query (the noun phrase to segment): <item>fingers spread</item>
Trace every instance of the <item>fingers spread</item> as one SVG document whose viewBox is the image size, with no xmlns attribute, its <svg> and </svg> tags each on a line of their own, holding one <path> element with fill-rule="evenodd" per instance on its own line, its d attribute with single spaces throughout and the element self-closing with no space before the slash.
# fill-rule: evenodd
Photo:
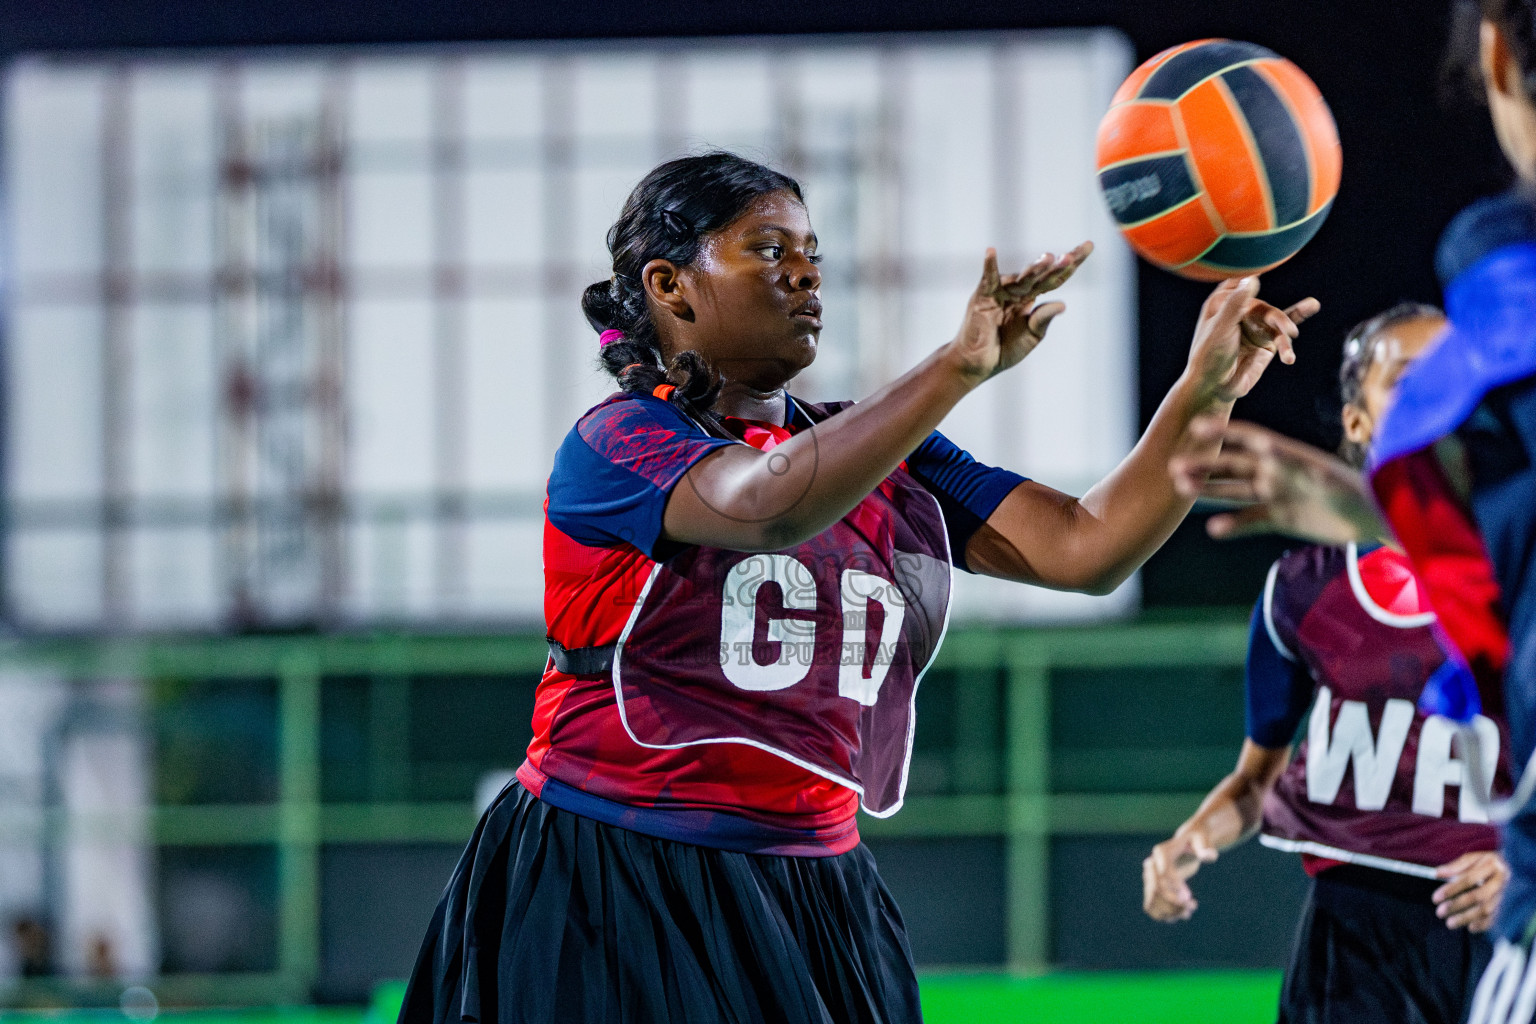
<svg viewBox="0 0 1536 1024">
<path fill-rule="evenodd" d="M 1195 499 L 1201 496 L 1201 492 L 1208 474 L 1207 463 L 1204 459 L 1177 456 L 1170 460 L 1169 468 L 1176 489 L 1184 498 Z"/>
<path fill-rule="evenodd" d="M 1299 301 L 1286 309 L 1285 313 L 1294 324 L 1299 324 L 1320 311 L 1320 303 L 1315 298 L 1309 297 Z"/>
<path fill-rule="evenodd" d="M 1044 253 L 1022 271 L 998 278 L 990 290 L 995 299 L 1027 304 L 1043 293 L 1056 289 L 1066 283 L 1093 250 L 1092 242 L 1086 241 L 1064 254 Z M 983 288 L 987 284 L 984 277 Z"/>
<path fill-rule="evenodd" d="M 1290 341 L 1300 333 L 1296 325 L 1283 311 L 1266 303 L 1254 301 L 1244 315 L 1241 322 L 1242 340 L 1247 344 L 1278 353 L 1284 363 L 1294 362 L 1294 351 Z"/>
</svg>

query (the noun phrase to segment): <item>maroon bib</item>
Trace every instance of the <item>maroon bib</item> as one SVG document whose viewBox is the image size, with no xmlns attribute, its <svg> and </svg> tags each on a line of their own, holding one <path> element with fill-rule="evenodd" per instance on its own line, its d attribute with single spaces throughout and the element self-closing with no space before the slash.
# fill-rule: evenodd
<svg viewBox="0 0 1536 1024">
<path fill-rule="evenodd" d="M 1434 614 L 1416 607 L 1411 615 L 1380 606 L 1365 585 L 1361 568 L 1367 557 L 1402 571 L 1406 585 L 1413 585 L 1404 557 L 1383 548 L 1361 557 L 1353 547 L 1310 547 L 1287 553 L 1271 570 L 1262 611 L 1273 642 L 1282 653 L 1305 666 L 1317 686 L 1304 740 L 1264 803 L 1263 843 L 1275 847 L 1432 878 L 1433 868 L 1469 851 L 1497 849 L 1498 834 L 1467 784 L 1451 721 L 1419 712 L 1416 703 L 1426 681 L 1445 659 L 1430 628 Z M 1475 725 L 1482 737 L 1483 771 L 1496 779 L 1496 791 L 1508 792 L 1507 741 L 1501 723 L 1478 715 Z"/>
<path fill-rule="evenodd" d="M 739 743 L 757 747 L 860 792 L 865 812 L 885 818 L 901 807 L 913 741 L 915 692 L 942 639 L 948 616 L 952 566 L 939 502 L 903 469 L 898 469 L 843 519 L 807 542 L 778 552 L 748 553 L 696 546 L 655 567 L 616 646 L 612 673 L 619 707 L 627 733 L 643 747 L 672 748 L 708 743 Z"/>
</svg>

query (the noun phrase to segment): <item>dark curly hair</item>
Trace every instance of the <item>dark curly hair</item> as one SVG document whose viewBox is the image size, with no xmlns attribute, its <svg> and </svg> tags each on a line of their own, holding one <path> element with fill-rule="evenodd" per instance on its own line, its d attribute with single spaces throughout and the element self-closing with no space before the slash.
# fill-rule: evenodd
<svg viewBox="0 0 1536 1024">
<path fill-rule="evenodd" d="M 1445 315 L 1437 306 L 1415 302 L 1402 302 L 1355 325 L 1346 335 L 1339 373 L 1339 396 L 1343 406 L 1360 405 L 1363 387 L 1371 366 L 1376 360 L 1381 340 L 1386 331 L 1402 323 L 1423 318 L 1440 318 Z M 1356 468 L 1364 465 L 1366 452 L 1364 447 L 1346 437 L 1340 442 L 1339 455 Z"/>
<path fill-rule="evenodd" d="M 696 260 L 704 236 L 733 222 L 760 196 L 784 191 L 803 202 L 802 190 L 796 180 L 758 163 L 724 151 L 671 160 L 655 168 L 636 185 L 606 237 L 612 261 L 612 277 L 586 287 L 580 303 L 587 320 L 596 331 L 617 330 L 624 336 L 601 347 L 599 360 L 626 393 L 651 393 L 663 383 L 676 385 L 667 398 L 712 433 L 721 432 L 710 409 L 720 390 L 719 376 L 696 351 L 684 351 L 666 362 L 639 275 L 651 260 L 663 259 L 682 267 Z"/>
</svg>

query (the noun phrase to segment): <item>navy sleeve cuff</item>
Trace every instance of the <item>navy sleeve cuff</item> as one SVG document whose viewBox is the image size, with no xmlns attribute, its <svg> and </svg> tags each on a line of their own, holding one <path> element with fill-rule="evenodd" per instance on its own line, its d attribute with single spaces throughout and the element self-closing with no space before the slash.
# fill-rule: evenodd
<svg viewBox="0 0 1536 1024">
<path fill-rule="evenodd" d="M 1010 471 L 982 464 L 935 430 L 907 459 L 908 470 L 938 499 L 945 518 L 953 565 L 970 572 L 964 556 L 966 546 L 973 535 L 1009 494 L 1027 478 Z"/>
</svg>

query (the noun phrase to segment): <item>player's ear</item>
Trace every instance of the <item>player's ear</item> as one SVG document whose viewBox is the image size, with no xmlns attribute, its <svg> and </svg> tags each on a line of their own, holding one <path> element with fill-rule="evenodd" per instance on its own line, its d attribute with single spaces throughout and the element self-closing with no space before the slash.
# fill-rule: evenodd
<svg viewBox="0 0 1536 1024">
<path fill-rule="evenodd" d="M 1341 417 L 1345 438 L 1352 443 L 1364 447 L 1369 445 L 1374 431 L 1374 426 L 1371 416 L 1365 409 L 1353 403 L 1344 406 Z"/>
<path fill-rule="evenodd" d="M 662 309 L 681 319 L 692 319 L 692 310 L 688 300 L 682 274 L 677 266 L 668 260 L 653 259 L 643 267 L 640 276 L 641 284 L 649 300 Z"/>
<path fill-rule="evenodd" d="M 1479 36 L 1479 61 L 1486 87 L 1491 91 L 1506 95 L 1513 95 L 1520 92 L 1521 75 L 1518 61 L 1515 57 L 1503 29 L 1494 21 L 1485 19 L 1481 22 Z"/>
</svg>

